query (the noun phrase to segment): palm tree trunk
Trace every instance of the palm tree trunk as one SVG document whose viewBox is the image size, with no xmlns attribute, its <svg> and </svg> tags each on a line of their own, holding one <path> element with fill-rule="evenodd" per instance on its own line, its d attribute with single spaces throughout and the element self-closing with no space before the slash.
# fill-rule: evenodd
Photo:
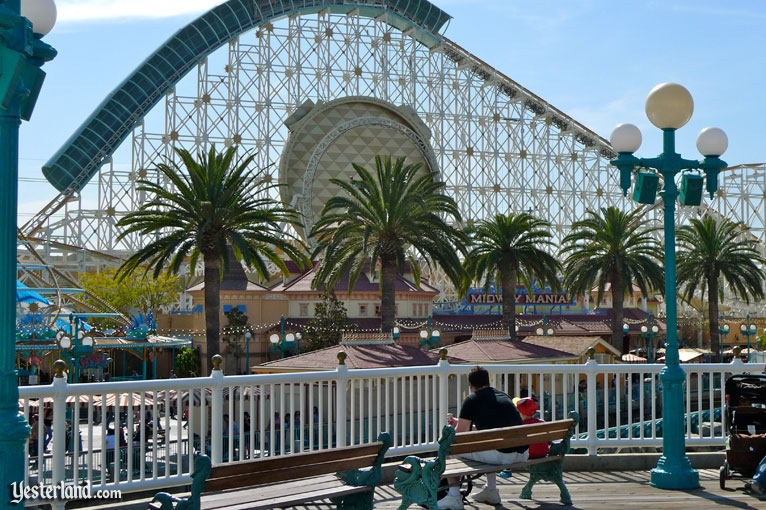
<svg viewBox="0 0 766 510">
<path fill-rule="evenodd" d="M 708 280 L 709 300 L 708 307 L 709 313 L 710 331 L 711 351 L 718 356 L 715 361 L 720 360 L 720 354 L 722 347 L 720 340 L 719 307 L 718 299 L 719 295 L 718 279 L 717 275 L 709 275 Z"/>
<path fill-rule="evenodd" d="M 624 307 L 625 283 L 620 276 L 614 274 L 610 280 L 612 293 L 613 308 L 612 329 L 611 344 L 622 352 L 623 348 L 623 337 Z"/>
<path fill-rule="evenodd" d="M 516 304 L 515 296 L 516 284 L 516 271 L 501 272 L 502 299 L 503 297 L 502 314 L 502 319 L 504 327 L 508 329 L 509 335 L 511 340 L 516 340 L 515 308 Z"/>
<path fill-rule="evenodd" d="M 221 281 L 220 256 L 216 253 L 204 254 L 204 266 L 205 270 L 204 275 L 204 289 L 206 336 L 206 344 L 207 354 L 204 361 L 210 366 L 210 360 L 213 355 L 220 354 L 219 338 L 220 328 L 220 291 Z M 203 366 L 203 371 L 207 368 Z"/>
<path fill-rule="evenodd" d="M 381 258 L 381 277 L 380 281 L 381 293 L 381 326 L 384 333 L 392 332 L 394 327 L 396 311 L 395 296 L 395 281 L 397 273 L 397 266 L 394 258 L 383 256 Z"/>
</svg>

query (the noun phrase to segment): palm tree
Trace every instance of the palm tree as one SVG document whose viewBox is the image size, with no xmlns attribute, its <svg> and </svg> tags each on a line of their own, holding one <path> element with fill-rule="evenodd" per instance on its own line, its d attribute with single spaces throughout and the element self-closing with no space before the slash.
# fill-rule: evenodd
<svg viewBox="0 0 766 510">
<path fill-rule="evenodd" d="M 138 190 L 153 198 L 140 209 L 123 217 L 117 225 L 124 228 L 119 239 L 135 233 L 153 240 L 126 260 L 118 271 L 117 278 L 125 278 L 144 264 L 146 273 L 153 268 L 155 278 L 164 270 L 175 275 L 187 259 L 193 269 L 201 255 L 204 263 L 204 289 L 207 356 L 219 353 L 220 311 L 220 285 L 222 274 L 229 266 L 229 250 L 233 251 L 238 262 L 243 260 L 263 278 L 269 278 L 267 263 L 271 262 L 286 275 L 288 270 L 279 252 L 301 265 L 307 262 L 300 241 L 284 231 L 280 224 L 297 224 L 297 213 L 268 197 L 268 191 L 275 187 L 262 178 L 260 173 L 247 170 L 253 159 L 252 155 L 239 162 L 234 163 L 235 147 L 218 154 L 213 146 L 207 155 L 200 153 L 198 162 L 187 150 L 175 149 L 185 169 L 172 162 L 156 166 L 172 186 L 143 180 L 138 181 Z"/>
<path fill-rule="evenodd" d="M 663 258 L 663 250 L 652 234 L 657 228 L 644 228 L 641 221 L 642 209 L 626 213 L 613 206 L 596 211 L 588 210 L 586 218 L 573 224 L 571 233 L 564 238 L 562 254 L 566 256 L 564 263 L 564 286 L 575 295 L 589 294 L 595 284 L 598 289 L 597 302 L 601 301 L 607 283 L 610 284 L 613 303 L 612 334 L 611 342 L 615 347 L 622 349 L 623 304 L 626 291 L 632 295 L 632 282 L 637 284 L 643 296 L 648 296 L 651 290 L 664 289 L 664 271 L 660 263 Z"/>
<path fill-rule="evenodd" d="M 342 193 L 328 200 L 310 234 L 316 239 L 314 254 L 324 258 L 317 272 L 314 285 L 332 289 L 340 278 L 349 275 L 349 293 L 353 289 L 361 272 L 368 262 L 373 271 L 380 262 L 380 275 L 382 330 L 387 333 L 393 330 L 395 318 L 395 282 L 397 274 L 405 272 L 409 263 L 418 285 L 420 276 L 419 259 L 426 260 L 428 264 L 438 263 L 452 281 L 458 286 L 463 279 L 463 272 L 458 253 L 465 253 L 466 234 L 447 222 L 459 223 L 461 219 L 455 200 L 443 194 L 445 183 L 434 180 L 432 174 L 417 175 L 423 164 L 406 165 L 403 157 L 393 162 L 390 157 L 383 158 L 376 156 L 374 174 L 357 164 L 353 165 L 359 178 L 351 182 L 334 178 L 330 181 L 341 188 Z"/>
<path fill-rule="evenodd" d="M 521 281 L 531 290 L 532 279 L 542 283 L 548 283 L 555 289 L 560 288 L 557 274 L 561 268 L 559 261 L 543 248 L 555 246 L 551 239 L 550 224 L 526 213 L 512 214 L 506 215 L 498 214 L 491 220 L 484 220 L 470 230 L 472 238 L 472 248 L 465 260 L 464 265 L 469 281 L 485 279 L 484 292 L 488 292 L 491 283 L 499 284 L 502 290 L 503 300 L 502 311 L 503 323 L 508 329 L 512 340 L 516 338 L 515 315 L 515 294 L 517 282 Z"/>
<path fill-rule="evenodd" d="M 680 227 L 677 236 L 679 247 L 677 267 L 677 285 L 684 288 L 683 294 L 686 300 L 691 301 L 698 289 L 703 302 L 706 292 L 708 296 L 708 311 L 710 322 L 711 351 L 716 352 L 720 350 L 719 325 L 719 300 L 723 299 L 725 285 L 729 288 L 734 295 L 749 302 L 749 298 L 762 299 L 764 295 L 761 266 L 765 262 L 759 253 L 757 241 L 749 235 L 749 229 L 743 225 L 724 218 L 717 221 L 709 216 L 703 219 L 691 219 L 690 224 Z"/>
</svg>

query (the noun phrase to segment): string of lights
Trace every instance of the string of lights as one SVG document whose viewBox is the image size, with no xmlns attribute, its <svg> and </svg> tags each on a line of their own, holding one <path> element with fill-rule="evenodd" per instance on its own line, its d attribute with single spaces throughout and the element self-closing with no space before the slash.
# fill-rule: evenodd
<svg viewBox="0 0 766 510">
<path fill-rule="evenodd" d="M 435 318 L 432 322 L 432 328 L 446 331 L 465 330 L 469 329 L 476 332 L 489 331 L 496 331 L 504 325 L 502 319 L 482 324 L 476 325 L 439 320 Z M 248 332 L 265 332 L 280 327 L 280 320 L 275 322 L 258 324 L 235 328 L 227 327 L 221 328 L 220 336 L 235 335 L 243 335 Z M 203 328 L 198 329 L 186 328 L 168 328 L 160 327 L 151 331 L 152 334 L 164 336 L 182 335 L 191 336 L 204 336 L 207 331 Z M 50 331 L 40 325 L 16 326 L 16 335 L 22 339 L 28 339 L 34 335 L 39 340 L 44 340 Z M 396 320 L 395 325 L 402 330 L 421 330 L 427 328 L 427 321 Z M 543 319 L 525 320 L 516 317 L 516 323 L 519 328 L 532 328 L 543 325 Z M 709 322 L 699 317 L 683 317 L 678 322 L 678 326 L 699 326 L 700 322 Z M 294 330 L 301 330 L 306 328 L 307 324 L 286 320 L 285 325 Z M 555 328 L 560 321 L 567 320 L 565 316 L 548 316 L 548 324 Z M 353 328 L 355 333 L 380 333 L 380 328 Z M 624 323 L 630 325 L 646 324 L 647 319 L 624 319 Z M 725 317 L 724 320 L 731 323 L 744 322 L 746 318 L 732 317 Z M 320 333 L 328 333 L 338 331 L 332 328 L 313 328 Z M 599 320 L 595 316 L 593 323 L 602 323 L 609 327 L 608 319 Z M 663 317 L 655 317 L 661 321 Z"/>
</svg>

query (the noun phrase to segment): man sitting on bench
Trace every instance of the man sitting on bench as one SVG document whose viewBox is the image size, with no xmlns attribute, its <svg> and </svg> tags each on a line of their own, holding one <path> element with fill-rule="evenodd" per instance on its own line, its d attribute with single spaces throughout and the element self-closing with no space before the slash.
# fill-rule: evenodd
<svg viewBox="0 0 766 510">
<path fill-rule="evenodd" d="M 490 386 L 489 374 L 486 369 L 476 365 L 469 373 L 468 377 L 470 393 L 463 402 L 457 420 L 450 414 L 447 418 L 448 424 L 454 427 L 457 433 L 470 431 L 472 426 L 480 430 L 522 425 L 522 419 L 511 398 L 505 393 Z M 528 446 L 487 451 L 457 455 L 462 459 L 467 459 L 489 464 L 503 465 L 526 461 L 528 457 Z M 486 473 L 486 487 L 473 497 L 473 501 L 496 505 L 502 502 L 496 484 L 496 473 Z M 450 489 L 447 496 L 437 502 L 439 510 L 463 510 L 463 504 L 459 489 L 459 478 L 449 478 Z"/>
</svg>

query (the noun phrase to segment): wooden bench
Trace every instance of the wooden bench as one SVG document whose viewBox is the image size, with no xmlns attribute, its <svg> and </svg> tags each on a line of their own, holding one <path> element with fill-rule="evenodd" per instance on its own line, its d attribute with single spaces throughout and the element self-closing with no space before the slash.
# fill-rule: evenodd
<svg viewBox="0 0 766 510">
<path fill-rule="evenodd" d="M 479 431 L 473 431 L 456 434 L 452 426 L 444 426 L 436 458 L 427 461 L 414 456 L 407 457 L 395 472 L 394 487 L 403 497 L 399 510 L 403 510 L 415 503 L 436 510 L 437 494 L 440 478 L 472 476 L 506 470 L 526 469 L 530 474 L 530 479 L 521 492 L 521 499 L 531 499 L 532 488 L 539 480 L 547 480 L 556 484 L 560 490 L 561 503 L 572 505 L 570 494 L 564 485 L 562 473 L 563 459 L 570 447 L 570 441 L 579 420 L 578 412 L 569 412 L 569 419 Z M 544 442 L 554 443 L 546 457 L 531 459 L 521 463 L 502 465 L 487 464 L 471 460 L 447 457 L 461 454 L 523 446 Z"/>
<path fill-rule="evenodd" d="M 187 498 L 176 498 L 166 493 L 157 493 L 148 507 L 153 510 L 211 510 L 225 507 L 230 510 L 261 509 L 288 507 L 315 500 L 332 499 L 338 509 L 373 509 L 374 488 L 380 481 L 382 464 L 386 452 L 392 443 L 389 434 L 383 432 L 376 443 L 275 457 L 267 457 L 250 461 L 211 466 L 209 458 L 204 455 L 198 455 L 195 460 L 191 495 Z"/>
</svg>

